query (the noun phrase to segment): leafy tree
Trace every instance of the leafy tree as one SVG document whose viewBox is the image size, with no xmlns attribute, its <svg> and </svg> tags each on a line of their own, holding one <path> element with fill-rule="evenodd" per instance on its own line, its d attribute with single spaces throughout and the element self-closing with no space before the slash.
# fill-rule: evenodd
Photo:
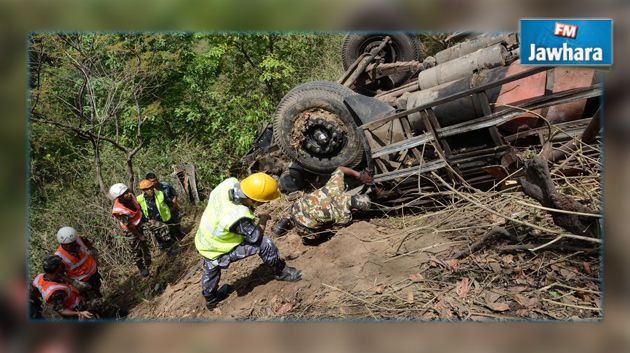
<svg viewBox="0 0 630 353">
<path fill-rule="evenodd" d="M 198 185 L 211 187 L 226 177 L 232 164 L 250 149 L 257 130 L 270 122 L 276 105 L 286 92 L 298 84 L 315 79 L 335 80 L 342 74 L 338 54 L 342 36 L 266 33 L 236 34 L 223 33 L 205 34 L 59 34 L 41 33 L 30 37 L 31 137 L 31 198 L 30 247 L 31 271 L 40 268 L 40 260 L 57 247 L 54 235 L 60 226 L 70 225 L 91 238 L 102 251 L 99 259 L 107 292 L 127 279 L 132 261 L 116 224 L 110 214 L 111 202 L 103 197 L 109 184 L 126 178 L 129 185 L 149 170 L 164 176 L 169 174 L 171 165 L 190 163 L 196 166 Z M 191 205 L 183 205 L 189 212 Z"/>
</svg>

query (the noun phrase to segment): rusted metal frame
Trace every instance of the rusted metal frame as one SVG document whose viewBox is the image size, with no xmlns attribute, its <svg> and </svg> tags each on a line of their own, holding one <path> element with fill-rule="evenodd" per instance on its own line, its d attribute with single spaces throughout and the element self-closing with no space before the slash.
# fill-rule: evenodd
<svg viewBox="0 0 630 353">
<path fill-rule="evenodd" d="M 394 153 L 407 149 L 413 148 L 419 146 L 423 144 L 431 141 L 434 137 L 429 133 L 424 133 L 424 134 L 410 138 L 406 140 L 402 141 L 377 149 L 372 153 L 372 157 L 375 158 Z"/>
<path fill-rule="evenodd" d="M 500 112 L 495 113 L 490 117 L 484 117 L 459 124 L 443 128 L 437 131 L 442 137 L 455 135 L 459 133 L 470 131 L 486 127 L 506 121 L 522 113 L 521 111 L 504 110 Z M 541 106 L 546 106 L 560 104 L 575 100 L 594 97 L 602 94 L 601 85 L 599 84 L 586 88 L 575 89 L 570 91 L 560 92 L 552 97 L 548 97 L 544 100 L 540 99 L 525 104 L 531 109 L 535 109 Z M 414 141 L 405 141 L 395 146 L 387 146 L 374 152 L 379 152 L 384 154 L 396 152 L 398 148 L 407 148 L 425 143 L 421 138 L 426 138 L 426 134 L 412 138 Z M 375 181 L 386 181 L 413 174 L 418 173 L 418 167 L 405 169 L 382 174 L 375 177 Z M 423 169 L 429 164 L 433 168 L 439 160 L 424 164 Z M 395 147 L 389 151 L 384 148 Z M 442 166 L 446 166 L 445 162 Z"/>
<path fill-rule="evenodd" d="M 377 159 L 373 159 L 376 166 L 382 170 L 382 172 L 381 174 L 377 173 L 374 175 L 379 174 L 379 175 L 389 172 L 388 168 L 380 158 L 375 158 Z"/>
<path fill-rule="evenodd" d="M 368 53 L 362 53 L 351 65 L 342 75 L 340 79 L 336 82 L 343 85 L 344 83 L 350 76 L 355 70 L 358 65 L 365 57 L 369 55 Z"/>
<path fill-rule="evenodd" d="M 387 140 L 387 145 L 389 145 L 392 143 L 393 139 L 394 127 L 395 121 L 391 121 L 388 130 L 387 135 L 388 133 Z"/>
<path fill-rule="evenodd" d="M 365 72 L 366 69 L 369 64 L 376 56 L 391 40 L 389 36 L 386 36 L 379 45 L 378 47 L 373 48 L 367 56 L 363 57 L 359 63 L 358 63 L 356 68 L 348 78 L 340 83 L 346 87 L 350 87 L 354 84 L 356 80 L 361 74 Z"/>
<path fill-rule="evenodd" d="M 445 161 L 440 159 L 428 162 L 424 162 L 424 164 L 419 166 L 415 166 L 404 169 L 377 175 L 374 177 L 375 181 L 385 181 L 415 174 L 420 174 L 447 166 Z M 505 145 L 476 151 L 453 155 L 450 160 L 451 166 L 458 164 L 479 160 L 486 158 L 497 157 L 510 147 Z M 394 178 L 389 176 L 394 175 Z M 441 164 L 437 162 L 443 162 Z"/>
<path fill-rule="evenodd" d="M 447 162 L 452 167 L 447 169 L 447 173 L 450 179 L 457 182 L 457 178 L 453 174 L 453 172 L 458 174 L 461 178 L 461 173 L 458 168 L 450 163 L 450 158 L 452 154 L 449 144 L 445 140 L 440 138 L 440 136 L 437 131 L 440 127 L 439 123 L 432 108 L 430 108 L 421 113 L 423 116 L 423 121 L 426 129 L 432 133 L 433 138 L 436 143 L 435 148 L 440 158 Z"/>
<path fill-rule="evenodd" d="M 371 79 L 373 80 L 390 75 L 404 72 L 408 72 L 412 73 L 422 68 L 422 64 L 417 61 L 411 61 L 407 62 L 401 62 L 384 64 L 380 63 L 372 63 L 367 66 L 366 71 Z"/>
<path fill-rule="evenodd" d="M 597 84 L 592 86 L 584 88 L 578 88 L 557 93 L 552 96 L 546 97 L 542 97 L 526 101 L 517 107 L 525 109 L 532 110 L 589 98 L 603 95 L 602 84 Z M 509 108 L 493 113 L 489 116 L 482 117 L 439 129 L 438 132 L 441 137 L 451 136 L 504 123 L 521 114 L 522 110 L 517 110 L 513 108 Z"/>
<path fill-rule="evenodd" d="M 408 136 L 407 140 L 413 137 L 413 131 L 409 122 L 408 117 L 404 117 L 400 119 L 401 125 L 406 136 Z M 419 162 L 419 163 L 423 163 L 424 161 L 422 154 L 421 150 L 420 152 L 416 147 L 412 147 L 406 150 L 410 151 Z"/>
<path fill-rule="evenodd" d="M 475 151 L 467 152 L 456 154 L 451 157 L 453 162 L 456 163 L 466 161 L 467 158 L 472 157 L 478 158 L 481 157 L 495 155 L 499 153 L 509 149 L 510 147 L 506 145 L 501 146 L 497 146 L 489 148 L 477 150 Z"/>
<path fill-rule="evenodd" d="M 372 152 L 369 156 L 376 163 L 376 167 L 381 170 L 382 173 L 389 172 L 390 168 L 386 167 L 389 165 L 392 169 L 393 168 L 388 157 L 382 158 L 382 156 L 377 157 L 376 158 Z M 367 133 L 364 132 L 364 136 L 366 136 L 366 139 L 373 141 L 373 144 L 379 146 L 383 147 L 389 145 L 384 141 L 383 141 L 375 134 L 371 131 L 367 131 Z M 380 172 L 377 170 L 375 170 L 375 174 L 378 174 Z M 361 133 L 360 129 L 358 132 Z"/>
<path fill-rule="evenodd" d="M 404 120 L 407 118 L 402 118 L 398 120 L 398 121 L 401 127 L 401 129 L 403 133 L 404 139 L 402 140 L 407 140 L 413 136 L 413 133 L 409 124 L 408 120 Z M 403 165 L 404 160 L 408 154 L 410 149 L 404 149 L 400 155 L 397 159 L 397 161 L 401 163 L 394 169 L 397 170 Z M 392 121 L 392 133 L 394 128 L 394 124 L 396 120 Z M 390 146 L 391 144 L 391 139 L 390 141 Z"/>
<path fill-rule="evenodd" d="M 428 109 L 423 113 L 427 114 L 423 117 L 425 119 L 424 122 L 426 128 L 431 131 L 435 140 L 440 146 L 444 153 L 446 158 L 450 157 L 452 154 L 449 144 L 445 140 L 440 138 L 438 131 L 441 127 L 437 118 L 434 113 L 433 109 Z M 428 119 L 429 124 L 426 123 Z"/>
<path fill-rule="evenodd" d="M 405 92 L 409 92 L 419 90 L 417 79 L 416 80 L 389 91 L 384 92 L 373 97 L 376 99 L 383 100 L 385 100 L 391 96 L 393 98 L 397 97 L 405 93 Z"/>
<path fill-rule="evenodd" d="M 560 128 L 572 137 L 577 135 L 591 122 L 592 118 L 586 118 L 557 124 L 553 126 Z M 542 130 L 548 134 L 548 126 L 544 126 L 533 129 L 512 134 L 504 137 L 507 142 L 512 142 L 518 139 L 530 136 L 537 133 L 537 131 Z M 558 134 L 555 135 L 558 136 Z"/>
<path fill-rule="evenodd" d="M 380 146 L 387 146 L 388 144 L 379 137 L 372 131 L 370 130 L 366 130 L 368 131 L 364 131 L 364 134 L 370 138 L 376 144 Z M 365 134 L 365 132 L 369 133 L 370 134 Z"/>
<path fill-rule="evenodd" d="M 475 95 L 475 100 L 478 104 L 484 117 L 492 114 L 492 112 L 486 92 L 480 92 Z M 494 125 L 488 128 L 489 133 L 493 141 L 496 146 L 504 145 L 504 142 L 501 136 L 496 125 Z"/>
<path fill-rule="evenodd" d="M 365 130 L 379 126 L 380 126 L 392 120 L 401 118 L 410 114 L 418 112 L 446 103 L 483 91 L 532 75 L 551 69 L 551 67 L 536 67 L 522 72 L 487 84 L 476 87 L 442 98 L 433 101 L 407 110 L 384 117 L 370 122 L 359 127 Z"/>
<path fill-rule="evenodd" d="M 385 173 L 378 175 L 374 176 L 374 182 L 382 182 L 404 177 L 417 174 L 417 175 L 442 168 L 446 166 L 446 162 L 440 159 L 429 162 L 426 162 L 420 166 L 417 166 L 408 168 Z"/>
</svg>

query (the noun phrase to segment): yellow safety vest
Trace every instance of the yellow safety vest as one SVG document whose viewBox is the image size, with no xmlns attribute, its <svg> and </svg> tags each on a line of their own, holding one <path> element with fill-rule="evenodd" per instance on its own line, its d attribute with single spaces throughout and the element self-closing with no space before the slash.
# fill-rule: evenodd
<svg viewBox="0 0 630 353">
<path fill-rule="evenodd" d="M 169 207 L 165 201 L 164 194 L 160 191 L 154 189 L 155 202 L 162 221 L 167 222 L 171 219 L 171 213 Z M 149 215 L 148 206 L 145 197 L 144 192 L 136 197 L 137 200 L 146 218 L 150 218 Z"/>
<path fill-rule="evenodd" d="M 243 218 L 255 219 L 255 217 L 251 210 L 246 206 L 234 203 L 229 196 L 229 192 L 239 181 L 235 178 L 228 178 L 217 186 L 210 194 L 207 206 L 202 216 L 198 230 L 195 239 L 195 244 L 196 248 L 201 255 L 211 260 L 215 259 L 222 255 L 227 253 L 243 242 L 243 236 L 229 231 L 230 227 Z"/>
</svg>

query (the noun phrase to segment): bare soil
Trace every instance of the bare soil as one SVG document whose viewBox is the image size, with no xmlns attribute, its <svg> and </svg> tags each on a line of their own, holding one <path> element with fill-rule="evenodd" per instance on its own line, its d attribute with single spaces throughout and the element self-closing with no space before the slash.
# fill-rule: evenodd
<svg viewBox="0 0 630 353">
<path fill-rule="evenodd" d="M 430 320 L 589 320 L 602 318 L 599 283 L 600 257 L 596 247 L 580 243 L 580 248 L 550 248 L 535 252 L 521 249 L 510 249 L 515 240 L 495 239 L 473 253 L 458 260 L 452 257 L 483 235 L 497 218 L 469 205 L 455 205 L 442 211 L 421 213 L 415 216 L 384 217 L 356 221 L 349 226 L 338 230 L 332 238 L 316 246 L 305 246 L 295 231 L 274 240 L 288 264 L 303 270 L 303 281 L 292 283 L 276 281 L 269 270 L 256 255 L 235 263 L 222 273 L 221 283 L 230 283 L 236 290 L 213 311 L 206 310 L 200 287 L 201 271 L 200 258 L 193 245 L 195 227 L 182 241 L 183 253 L 175 260 L 163 256 L 156 261 L 161 262 L 162 270 L 144 281 L 145 297 L 130 303 L 129 319 L 214 320 L 307 320 L 311 319 Z M 288 206 L 287 200 L 266 205 L 262 211 L 271 213 L 275 222 Z M 526 247 L 534 240 L 545 242 L 525 235 L 515 247 Z M 535 217 L 541 225 L 546 215 L 536 212 Z M 175 270 L 165 271 L 171 265 Z M 515 211 L 506 206 L 503 210 Z"/>
</svg>

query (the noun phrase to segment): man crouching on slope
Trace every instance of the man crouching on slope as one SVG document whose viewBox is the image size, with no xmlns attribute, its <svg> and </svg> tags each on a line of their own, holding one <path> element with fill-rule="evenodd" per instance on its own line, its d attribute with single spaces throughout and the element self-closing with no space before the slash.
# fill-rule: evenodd
<svg viewBox="0 0 630 353">
<path fill-rule="evenodd" d="M 346 176 L 355 179 L 363 184 L 368 185 L 373 183 L 373 178 L 370 172 L 366 170 L 360 172 L 340 165 L 332 174 L 325 186 L 310 193 L 305 194 L 292 205 L 290 212 L 290 218 L 281 220 L 273 231 L 279 237 L 292 226 L 296 226 L 298 233 L 302 238 L 302 242 L 306 245 L 313 245 L 328 238 L 330 229 L 336 226 L 347 226 L 352 220 L 352 214 L 356 211 L 366 211 L 370 209 L 371 202 L 369 196 L 361 194 L 352 195 L 346 191 L 347 187 L 345 181 Z M 281 179 L 281 185 L 285 190 L 284 183 L 285 179 Z"/>
<path fill-rule="evenodd" d="M 266 224 L 270 217 L 266 214 L 259 214 L 259 224 L 255 223 L 253 209 L 258 205 L 277 199 L 280 195 L 277 183 L 272 177 L 264 173 L 256 173 L 249 176 L 240 182 L 235 178 L 229 178 L 218 185 L 210 194 L 208 204 L 202 216 L 195 240 L 195 246 L 203 258 L 202 293 L 206 300 L 206 305 L 209 310 L 214 309 L 218 303 L 229 295 L 230 289 L 229 285 L 224 285 L 218 290 L 221 270 L 228 267 L 230 263 L 256 254 L 260 256 L 263 262 L 271 267 L 277 280 L 290 281 L 297 281 L 301 279 L 301 271 L 288 266 L 280 257 L 277 248 L 268 236 L 264 235 Z"/>
</svg>

